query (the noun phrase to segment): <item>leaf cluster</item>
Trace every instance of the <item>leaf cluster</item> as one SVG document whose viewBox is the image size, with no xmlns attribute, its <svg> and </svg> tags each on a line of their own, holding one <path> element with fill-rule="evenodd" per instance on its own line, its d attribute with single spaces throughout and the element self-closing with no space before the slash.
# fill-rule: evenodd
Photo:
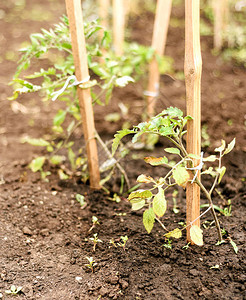
<svg viewBox="0 0 246 300">
<path fill-rule="evenodd" d="M 192 154 L 188 154 L 183 145 L 183 135 L 186 133 L 185 126 L 188 120 L 193 120 L 190 116 L 184 117 L 182 111 L 177 108 L 170 107 L 148 121 L 140 123 L 131 130 L 124 129 L 116 133 L 112 146 L 112 152 L 115 153 L 123 137 L 129 134 L 133 134 L 132 143 L 137 142 L 140 136 L 144 134 L 155 134 L 163 136 L 171 141 L 175 147 L 163 149 L 168 153 L 176 156 L 179 160 L 175 162 L 169 160 L 166 156 L 158 157 L 151 156 L 144 158 L 145 162 L 153 166 L 163 166 L 169 169 L 166 175 L 157 179 L 151 177 L 144 174 L 139 175 L 137 179 L 137 183 L 152 185 L 152 188 L 142 189 L 130 193 L 128 199 L 132 206 L 132 210 L 139 210 L 144 208 L 143 217 L 143 225 L 149 234 L 152 230 L 156 219 L 160 223 L 159 218 L 163 217 L 167 209 L 167 203 L 165 195 L 166 190 L 176 185 L 185 188 L 188 182 L 194 184 L 198 184 L 205 193 L 209 201 L 208 210 L 213 206 L 211 198 L 212 193 L 216 185 L 221 181 L 226 169 L 221 163 L 222 157 L 231 152 L 235 145 L 235 139 L 227 145 L 223 139 L 220 146 L 214 150 L 220 155 L 211 155 L 205 158 Z M 193 242 L 198 245 L 202 245 L 202 231 L 196 225 L 190 224 L 191 228 L 190 233 Z M 199 170 L 201 175 L 207 174 L 214 177 L 214 182 L 209 192 L 205 188 L 197 175 Z M 177 228 L 165 235 L 167 238 L 180 238 L 182 234 L 181 230 Z M 205 163 L 215 162 L 218 161 L 218 167 L 210 167 L 203 171 L 201 170 Z M 165 230 L 165 226 L 162 223 L 162 226 Z M 196 168 L 194 164 L 198 165 Z"/>
</svg>

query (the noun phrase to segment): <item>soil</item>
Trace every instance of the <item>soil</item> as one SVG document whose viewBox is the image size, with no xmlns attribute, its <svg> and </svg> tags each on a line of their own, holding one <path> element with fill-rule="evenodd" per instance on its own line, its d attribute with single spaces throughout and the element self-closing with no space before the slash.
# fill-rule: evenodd
<svg viewBox="0 0 246 300">
<path fill-rule="evenodd" d="M 17 299 L 203 299 L 246 299 L 245 286 L 245 249 L 244 245 L 246 228 L 244 216 L 245 202 L 245 140 L 246 78 L 245 69 L 224 62 L 220 57 L 211 55 L 212 37 L 202 37 L 203 74 L 202 79 L 202 125 L 207 124 L 210 143 L 205 150 L 209 154 L 224 138 L 228 143 L 236 136 L 236 147 L 224 160 L 227 172 L 219 188 L 220 196 L 214 195 L 214 204 L 225 208 L 228 198 L 232 201 L 232 216 L 219 215 L 220 226 L 226 230 L 226 243 L 216 247 L 217 235 L 210 213 L 201 218 L 205 246 L 191 246 L 185 249 L 185 238 L 173 241 L 171 250 L 166 248 L 163 229 L 156 223 L 151 234 L 147 234 L 142 224 L 142 212 L 132 212 L 126 199 L 122 197 L 119 203 L 108 198 L 120 189 L 119 179 L 115 178 L 110 187 L 111 195 L 101 191 L 90 190 L 88 185 L 73 177 L 66 181 L 59 180 L 55 168 L 48 167 L 52 173 L 49 182 L 43 182 L 38 174 L 30 172 L 27 165 L 33 157 L 41 153 L 36 147 L 20 143 L 20 138 L 26 135 L 40 137 L 50 132 L 50 125 L 58 103 L 49 104 L 41 102 L 37 95 L 29 95 L 21 97 L 17 104 L 6 99 L 11 93 L 11 89 L 7 84 L 11 79 L 15 71 L 17 50 L 23 41 L 27 40 L 30 33 L 39 31 L 41 27 L 49 28 L 51 24 L 56 23 L 65 10 L 63 1 L 16 1 L 12 0 L 0 3 L 1 48 L 0 53 L 1 68 L 0 73 L 0 206 L 0 292 L 4 299 L 12 298 L 4 292 L 13 285 L 22 287 Z M 139 121 L 145 105 L 143 98 L 143 84 L 137 83 L 122 89 L 116 89 L 110 106 L 95 108 L 95 116 L 97 129 L 104 141 L 109 140 L 122 124 L 106 122 L 103 118 L 108 112 L 119 111 L 117 103 L 121 101 L 130 107 L 132 125 Z M 183 81 L 162 75 L 160 95 L 158 101 L 158 111 L 170 105 L 185 109 L 185 85 Z M 179 27 L 170 27 L 167 43 L 166 54 L 174 58 L 174 67 L 176 71 L 183 71 L 184 43 L 184 26 Z M 153 15 L 148 12 L 140 16 L 130 19 L 131 39 L 143 44 L 150 45 L 153 19 Z M 161 175 L 159 168 L 150 167 L 137 158 L 147 154 L 135 151 L 135 157 L 129 155 L 122 163 L 128 174 L 132 185 L 136 184 L 136 177 L 142 173 L 153 176 Z M 168 211 L 161 221 L 170 229 L 176 228 L 179 222 L 185 222 L 185 193 L 181 191 L 178 201 L 179 213 L 173 214 L 171 195 L 167 195 L 168 201 Z M 174 7 L 171 17 L 184 18 L 184 7 Z M 102 241 L 93 253 L 93 244 L 89 239 L 95 232 Z M 87 205 L 83 210 L 75 199 L 77 193 L 84 195 Z M 86 257 L 93 257 L 97 264 L 92 272 L 85 266 L 88 262 Z M 124 249 L 118 245 L 120 237 L 126 235 L 129 239 Z M 160 152 L 166 146 L 164 141 L 160 141 L 154 151 L 153 155 Z M 97 216 L 100 224 L 90 231 L 92 216 Z M 238 250 L 237 255 L 228 239 L 229 237 L 236 243 Z M 81 131 L 76 136 L 77 140 L 81 140 Z M 115 241 L 117 248 L 110 242 L 111 238 Z M 212 184 L 208 179 L 206 185 Z M 202 198 L 202 204 L 207 202 Z"/>
</svg>

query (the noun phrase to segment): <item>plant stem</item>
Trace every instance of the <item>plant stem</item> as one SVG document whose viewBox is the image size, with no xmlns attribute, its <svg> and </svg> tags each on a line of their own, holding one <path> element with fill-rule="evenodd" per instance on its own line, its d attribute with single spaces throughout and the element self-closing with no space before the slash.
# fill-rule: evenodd
<svg viewBox="0 0 246 300">
<path fill-rule="evenodd" d="M 105 144 L 102 140 L 97 132 L 95 132 L 95 136 L 97 140 L 98 140 L 108 157 L 111 159 L 114 157 L 112 155 Z M 117 162 L 115 164 L 120 171 L 123 175 L 125 178 L 127 184 L 127 188 L 130 189 L 130 182 L 128 177 L 125 171 L 119 163 L 119 162 L 115 161 Z"/>
<path fill-rule="evenodd" d="M 221 242 L 223 238 L 222 237 L 221 231 L 218 219 L 215 211 L 213 205 L 212 199 L 210 193 L 209 193 L 201 182 L 199 178 L 196 178 L 196 182 L 200 187 L 204 193 L 209 202 L 209 203 L 211 207 L 212 214 L 214 219 L 218 234 L 219 238 L 220 243 Z"/>
<path fill-rule="evenodd" d="M 164 230 L 167 231 L 168 231 L 164 224 L 161 222 L 159 218 L 155 216 L 155 218 L 159 223 Z"/>
</svg>

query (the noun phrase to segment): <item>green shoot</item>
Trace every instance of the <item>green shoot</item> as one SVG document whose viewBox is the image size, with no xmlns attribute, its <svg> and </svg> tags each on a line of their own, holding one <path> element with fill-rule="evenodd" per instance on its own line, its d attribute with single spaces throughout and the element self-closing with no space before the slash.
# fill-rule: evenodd
<svg viewBox="0 0 246 300">
<path fill-rule="evenodd" d="M 122 242 L 117 243 L 118 246 L 122 247 L 124 251 L 126 250 L 125 246 L 126 248 L 126 244 L 128 240 L 128 236 L 126 235 L 127 236 L 122 236 L 120 237 L 121 241 Z"/>
<path fill-rule="evenodd" d="M 20 286 L 11 285 L 10 289 L 9 290 L 5 290 L 5 293 L 11 295 L 16 295 L 20 293 L 22 289 L 22 287 Z"/>
<path fill-rule="evenodd" d="M 93 225 L 92 226 L 89 230 L 89 232 L 93 230 L 96 226 L 96 225 L 100 225 L 100 224 L 97 217 L 96 216 L 92 216 L 92 221 Z"/>
<path fill-rule="evenodd" d="M 102 243 L 103 241 L 98 238 L 98 234 L 96 232 L 91 239 L 90 237 L 89 240 L 93 242 L 93 252 L 97 251 L 96 250 L 97 243 Z"/>
<path fill-rule="evenodd" d="M 97 264 L 93 258 L 94 257 L 86 257 L 86 259 L 87 259 L 89 263 L 84 265 L 86 266 L 86 267 L 90 269 L 92 273 L 94 273 L 94 269 Z"/>
</svg>

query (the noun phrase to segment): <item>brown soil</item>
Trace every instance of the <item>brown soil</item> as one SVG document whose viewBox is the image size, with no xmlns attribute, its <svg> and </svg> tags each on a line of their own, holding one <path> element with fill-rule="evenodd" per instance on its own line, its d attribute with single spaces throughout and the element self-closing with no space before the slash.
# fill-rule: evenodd
<svg viewBox="0 0 246 300">
<path fill-rule="evenodd" d="M 1 47 L 0 58 L 1 65 L 0 76 L 0 115 L 0 205 L 0 293 L 7 299 L 4 291 L 14 285 L 23 287 L 18 299 L 186 299 L 246 299 L 245 288 L 245 221 L 244 217 L 245 199 L 245 145 L 246 77 L 245 70 L 223 62 L 220 57 L 211 56 L 212 38 L 202 38 L 203 60 L 202 99 L 202 123 L 207 124 L 210 138 L 210 146 L 204 150 L 211 152 L 218 144 L 222 138 L 229 142 L 236 136 L 237 141 L 235 149 L 224 161 L 228 171 L 219 188 L 222 198 L 215 195 L 215 204 L 223 207 L 230 198 L 232 202 L 232 217 L 219 216 L 221 226 L 237 245 L 239 250 L 237 255 L 228 241 L 220 246 L 215 245 L 217 240 L 216 231 L 209 214 L 202 218 L 205 245 L 201 247 L 194 246 L 184 249 L 186 242 L 184 238 L 173 242 L 172 250 L 165 249 L 162 229 L 157 223 L 150 235 L 143 229 L 141 212 L 131 212 L 129 203 L 122 197 L 120 203 L 110 201 L 104 192 L 91 190 L 74 177 L 65 182 L 58 180 L 55 169 L 51 169 L 52 175 L 48 183 L 42 182 L 38 174 L 31 173 L 27 166 L 33 156 L 39 153 L 36 147 L 20 143 L 20 138 L 25 135 L 40 137 L 48 132 L 57 103 L 49 105 L 42 103 L 36 95 L 29 95 L 21 98 L 19 102 L 24 106 L 21 111 L 6 99 L 12 92 L 7 85 L 16 68 L 15 56 L 21 42 L 27 40 L 30 33 L 39 31 L 41 27 L 47 28 L 65 12 L 64 4 L 57 1 L 28 1 L 25 9 L 18 10 L 17 2 L 12 0 L 0 4 Z M 95 117 L 98 131 L 104 140 L 110 139 L 121 124 L 112 124 L 102 120 L 104 115 L 118 109 L 116 101 L 121 101 L 131 107 L 131 122 L 135 124 L 139 121 L 144 105 L 142 93 L 144 87 L 138 83 L 120 90 L 116 90 L 110 106 L 103 108 L 96 108 Z M 159 110 L 171 105 L 185 109 L 185 89 L 184 82 L 163 75 L 158 106 Z M 184 28 L 176 28 L 170 27 L 166 53 L 175 59 L 175 69 L 181 71 L 183 67 L 184 45 Z M 151 42 L 151 28 L 146 27 L 153 21 L 153 16 L 149 14 L 130 20 L 133 40 L 147 44 Z M 129 157 L 123 162 L 133 186 L 138 175 L 144 173 L 155 176 L 162 171 L 146 165 L 142 160 Z M 177 223 L 185 220 L 185 201 L 183 192 L 178 202 L 180 211 L 177 215 L 172 212 L 172 203 L 170 195 L 168 210 L 162 221 L 171 229 L 177 227 Z M 116 248 L 109 242 L 113 238 L 117 244 L 125 234 L 129 238 L 125 251 L 121 246 Z M 88 205 L 83 210 L 75 199 L 76 192 L 85 195 Z M 96 232 L 103 243 L 99 243 L 94 254 L 92 244 L 88 239 Z M 93 273 L 84 266 L 92 255 L 97 264 Z M 100 224 L 90 232 L 92 215 L 98 217 Z M 172 16 L 183 18 L 183 9 L 175 8 Z M 117 177 L 111 187 L 112 192 L 120 190 Z M 159 152 L 163 149 L 165 140 L 160 142 L 154 152 Z M 35 9 L 39 11 L 39 21 L 31 20 L 36 18 Z"/>
</svg>

